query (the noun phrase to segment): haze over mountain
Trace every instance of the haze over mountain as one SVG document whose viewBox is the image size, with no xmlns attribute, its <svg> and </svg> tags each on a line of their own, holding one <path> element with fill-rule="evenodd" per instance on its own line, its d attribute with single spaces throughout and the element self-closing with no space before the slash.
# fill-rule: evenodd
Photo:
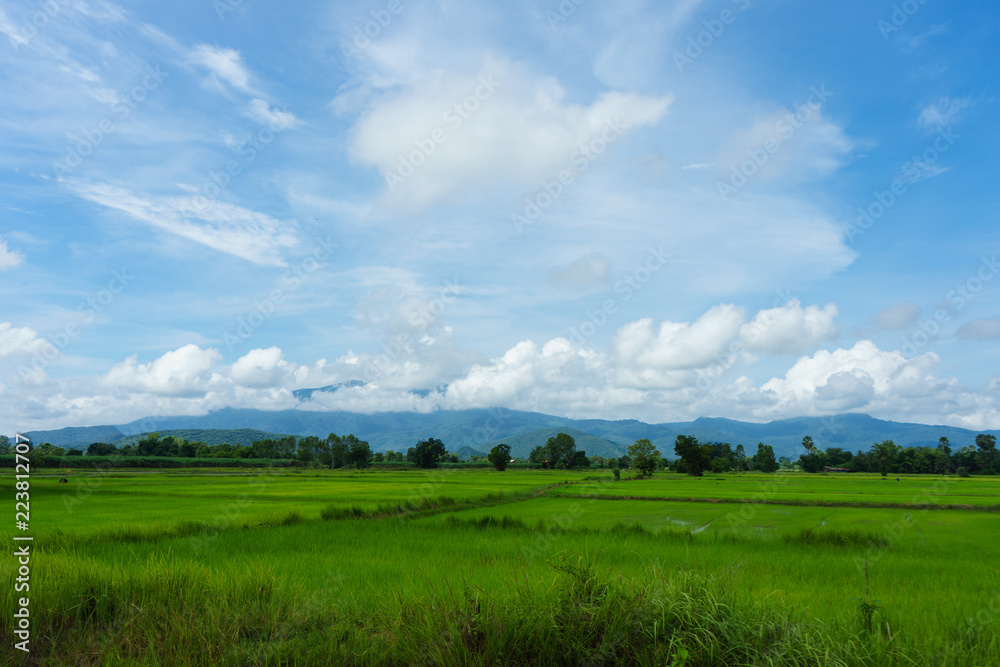
<svg viewBox="0 0 1000 667">
<path fill-rule="evenodd" d="M 77 447 L 97 441 L 116 443 L 129 436 L 154 431 L 163 432 L 182 429 L 253 429 L 261 433 L 326 436 L 330 433 L 353 434 L 369 442 L 375 451 L 404 450 L 424 438 L 439 437 L 451 452 L 465 447 L 484 452 L 500 441 L 511 445 L 516 456 L 524 456 L 536 445 L 563 429 L 579 439 L 578 448 L 596 455 L 620 455 L 638 438 L 649 438 L 665 456 L 673 456 L 673 443 L 678 434 L 692 435 L 702 440 L 742 444 L 749 453 L 755 452 L 758 441 L 772 445 L 779 456 L 798 457 L 803 436 L 810 435 L 820 448 L 835 446 L 852 451 L 869 449 L 873 443 L 888 439 L 902 446 L 936 445 L 939 437 L 948 437 L 954 448 L 973 444 L 976 431 L 953 427 L 891 422 L 853 413 L 824 418 L 804 417 L 759 424 L 719 418 L 701 418 L 688 422 L 650 424 L 635 420 L 572 419 L 547 414 L 492 408 L 425 413 L 393 412 L 366 414 L 346 412 L 320 412 L 297 410 L 271 411 L 227 408 L 204 415 L 149 418 L 119 425 L 28 432 L 34 442 Z M 987 431 L 999 436 L 1000 431 Z"/>
</svg>

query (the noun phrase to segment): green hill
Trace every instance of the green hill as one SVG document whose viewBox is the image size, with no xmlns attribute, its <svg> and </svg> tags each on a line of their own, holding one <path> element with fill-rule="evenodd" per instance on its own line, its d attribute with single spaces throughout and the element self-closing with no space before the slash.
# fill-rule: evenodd
<svg viewBox="0 0 1000 667">
<path fill-rule="evenodd" d="M 240 445 L 249 446 L 255 441 L 267 439 L 279 439 L 287 435 L 279 434 L 253 429 L 171 429 L 158 431 L 161 438 L 172 436 L 176 438 L 182 438 L 189 442 L 203 442 L 211 446 L 226 443 L 233 445 Z M 135 443 L 142 439 L 145 434 L 133 434 L 108 442 L 119 448 Z"/>
</svg>

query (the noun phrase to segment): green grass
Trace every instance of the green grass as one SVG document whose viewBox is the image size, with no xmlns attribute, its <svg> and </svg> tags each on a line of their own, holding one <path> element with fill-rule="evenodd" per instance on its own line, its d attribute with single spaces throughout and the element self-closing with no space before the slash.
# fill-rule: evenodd
<svg viewBox="0 0 1000 667">
<path fill-rule="evenodd" d="M 715 499 L 728 502 L 764 502 L 833 505 L 850 504 L 867 505 L 878 504 L 894 506 L 933 504 L 945 506 L 972 506 L 1000 510 L 1000 477 L 978 477 L 960 478 L 955 476 L 905 475 L 897 482 L 894 476 L 885 478 L 875 474 L 813 474 L 797 473 L 708 475 L 697 477 L 662 472 L 649 479 L 631 479 L 612 484 L 597 484 L 567 487 L 559 490 L 558 495 L 595 495 L 669 499 Z M 612 481 L 609 473 L 603 479 Z"/>
<path fill-rule="evenodd" d="M 307 519 L 318 519 L 324 509 L 339 506 L 374 511 L 385 504 L 420 505 L 430 498 L 446 497 L 456 501 L 469 501 L 500 492 L 511 494 L 526 493 L 564 480 L 582 478 L 582 474 L 525 470 L 510 474 L 487 470 L 464 470 L 338 471 L 284 469 L 230 474 L 203 471 L 139 472 L 66 472 L 50 475 L 33 475 L 31 485 L 34 534 L 44 536 L 57 532 L 91 535 L 110 527 L 130 527 L 163 531 L 178 523 L 194 522 L 219 526 L 238 525 L 287 511 L 296 510 Z M 0 493 L 13 498 L 13 482 L 0 483 Z"/>
<path fill-rule="evenodd" d="M 147 473 L 100 475 L 79 488 L 39 476 L 32 479 L 34 655 L 40 664 L 626 664 L 763 664 L 978 665 L 1000 663 L 1000 513 L 950 509 L 826 506 L 862 494 L 877 504 L 898 504 L 878 478 L 795 476 L 792 491 L 824 503 L 808 506 L 703 500 L 735 500 L 772 476 L 730 476 L 695 480 L 675 476 L 617 483 L 584 481 L 589 472 L 459 470 L 455 471 L 293 472 L 224 475 Z M 981 498 L 981 507 L 1000 486 L 983 479 L 970 486 L 947 485 L 943 497 Z M 578 494 L 659 497 L 674 484 L 701 501 L 595 499 Z M 870 632 L 862 622 L 866 559 L 871 602 L 878 605 Z M 14 607 L 12 585 L 0 594 L 5 609 Z M 931 488 L 936 478 L 910 478 L 906 482 Z M 66 496 L 80 500 L 66 512 Z M 9 557 L 0 566 L 12 578 Z"/>
</svg>

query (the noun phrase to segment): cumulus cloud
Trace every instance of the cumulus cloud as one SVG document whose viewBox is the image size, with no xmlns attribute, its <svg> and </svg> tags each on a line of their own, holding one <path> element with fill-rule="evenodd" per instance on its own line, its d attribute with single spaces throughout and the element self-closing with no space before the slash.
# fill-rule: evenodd
<svg viewBox="0 0 1000 667">
<path fill-rule="evenodd" d="M 912 392 L 919 386 L 927 387 L 928 365 L 936 363 L 936 355 L 925 354 L 908 361 L 899 351 L 881 351 L 872 341 L 862 340 L 849 349 L 839 348 L 833 351 L 821 350 L 810 356 L 801 358 L 780 378 L 773 378 L 762 385 L 761 390 L 771 398 L 772 410 L 776 413 L 816 414 L 865 407 L 877 396 L 885 398 L 890 395 L 897 379 Z"/>
<path fill-rule="evenodd" d="M 792 299 L 783 305 L 758 312 L 752 321 L 742 327 L 739 333 L 747 350 L 773 354 L 797 354 L 822 342 L 836 337 L 839 329 L 835 322 L 838 311 L 837 306 L 831 302 L 821 309 L 814 305 L 803 308 L 798 299 Z"/>
<path fill-rule="evenodd" d="M 242 385 L 261 387 L 271 387 L 289 379 L 289 372 L 293 370 L 285 359 L 282 350 L 276 346 L 265 349 L 259 348 L 252 350 L 232 364 L 229 374 L 233 381 Z"/>
<path fill-rule="evenodd" d="M 24 261 L 24 255 L 15 251 L 9 249 L 7 242 L 0 236 L 0 271 L 6 271 L 18 267 Z"/>
<path fill-rule="evenodd" d="M 859 369 L 853 369 L 849 371 L 839 371 L 829 376 L 823 384 L 816 387 L 815 392 L 815 403 L 818 410 L 826 412 L 839 412 L 862 407 L 868 404 L 874 396 L 874 380 L 866 371 Z"/>
<path fill-rule="evenodd" d="M 693 322 L 676 322 L 664 321 L 655 329 L 652 318 L 644 318 L 621 327 L 617 332 L 613 342 L 614 356 L 623 380 L 635 382 L 637 386 L 648 386 L 656 381 L 656 371 L 690 370 L 709 366 L 727 351 L 745 319 L 745 310 L 727 303 L 712 308 Z M 668 376 L 673 380 L 677 376 Z"/>
<path fill-rule="evenodd" d="M 902 330 L 906 329 L 916 322 L 921 313 L 921 308 L 913 302 L 908 301 L 891 305 L 877 313 L 875 317 L 876 324 L 881 328 L 889 330 Z"/>
<path fill-rule="evenodd" d="M 908 359 L 898 350 L 880 350 L 871 340 L 798 358 L 783 374 L 756 380 L 719 363 L 735 343 L 741 343 L 746 317 L 741 308 L 722 303 L 691 322 L 660 322 L 643 319 L 620 328 L 609 350 L 594 349 L 585 342 L 556 338 L 541 344 L 525 339 L 493 359 L 473 358 L 455 347 L 449 330 L 439 327 L 391 339 L 379 349 L 303 364 L 288 361 L 279 347 L 253 349 L 226 366 L 217 350 L 190 344 L 167 352 L 147 363 L 139 363 L 136 354 L 124 359 L 97 380 L 49 380 L 36 386 L 22 380 L 21 392 L 6 391 L 0 418 L 16 413 L 22 424 L 37 420 L 42 427 L 88 423 L 117 423 L 152 415 L 200 414 L 227 406 L 269 409 L 344 410 L 370 413 L 391 410 L 419 411 L 496 406 L 576 417 L 635 418 L 655 422 L 685 420 L 709 414 L 756 421 L 861 410 L 882 418 L 983 428 L 1000 426 L 1000 378 L 980 390 L 970 390 L 953 378 L 937 376 L 938 357 L 931 352 Z M 32 330 L 7 324 L 0 325 L 0 361 L 28 356 L 46 344 Z M 824 325 L 810 332 L 804 307 L 790 303 L 777 309 L 784 326 L 814 340 L 828 326 L 831 310 L 817 308 L 814 314 Z M 292 396 L 293 389 L 343 383 L 358 379 L 335 392 L 319 392 L 301 401 Z M 751 362 L 741 372 L 753 371 Z"/>
<path fill-rule="evenodd" d="M 47 340 L 38 336 L 37 332 L 28 327 L 15 327 L 9 322 L 0 322 L 0 358 L 9 357 L 30 356 L 43 352 L 52 346 Z"/>
<path fill-rule="evenodd" d="M 388 192 L 411 203 L 426 204 L 460 190 L 476 191 L 499 184 L 535 185 L 542 179 L 554 180 L 560 171 L 573 168 L 571 158 L 581 145 L 599 141 L 602 153 L 608 143 L 640 126 L 655 124 L 663 117 L 672 101 L 670 96 L 652 97 L 620 92 L 604 92 L 588 106 L 565 102 L 566 92 L 554 78 L 535 78 L 512 63 L 502 60 L 487 60 L 479 72 L 468 76 L 438 73 L 372 99 L 372 107 L 355 126 L 350 152 L 357 162 L 377 168 L 386 179 Z"/>
<path fill-rule="evenodd" d="M 209 390 L 215 379 L 210 372 L 215 364 L 221 360 L 221 354 L 214 348 L 202 349 L 196 345 L 190 344 L 166 353 L 148 364 L 139 364 L 135 354 L 114 366 L 102 379 L 105 385 L 114 389 L 172 396 L 188 396 L 202 394 Z"/>
<path fill-rule="evenodd" d="M 487 364 L 473 366 L 466 375 L 449 384 L 443 402 L 446 407 L 454 408 L 505 405 L 516 409 L 551 411 L 559 405 L 563 413 L 584 413 L 636 405 L 642 400 L 642 392 L 616 386 L 611 375 L 607 357 L 585 348 L 577 347 L 564 338 L 555 338 L 540 347 L 530 340 L 518 343 L 503 355 Z"/>
<path fill-rule="evenodd" d="M 962 325 L 956 332 L 957 337 L 962 340 L 991 340 L 1000 339 L 1000 318 L 983 318 L 970 321 Z"/>
</svg>

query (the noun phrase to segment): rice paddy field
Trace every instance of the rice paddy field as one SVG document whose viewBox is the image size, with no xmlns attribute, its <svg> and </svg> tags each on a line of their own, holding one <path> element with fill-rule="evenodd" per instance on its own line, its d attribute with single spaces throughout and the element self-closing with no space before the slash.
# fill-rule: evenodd
<svg viewBox="0 0 1000 667">
<path fill-rule="evenodd" d="M 664 472 L 651 479 L 614 481 L 608 471 L 468 470 L 319 471 L 282 469 L 246 472 L 158 471 L 68 473 L 32 475 L 31 652 L 26 656 L 11 647 L 17 639 L 5 623 L 5 664 L 198 664 L 231 665 L 353 664 L 1000 665 L 1000 479 L 955 477 L 776 474 L 683 476 Z M 15 609 L 16 560 L 4 558 L 4 609 Z"/>
</svg>

